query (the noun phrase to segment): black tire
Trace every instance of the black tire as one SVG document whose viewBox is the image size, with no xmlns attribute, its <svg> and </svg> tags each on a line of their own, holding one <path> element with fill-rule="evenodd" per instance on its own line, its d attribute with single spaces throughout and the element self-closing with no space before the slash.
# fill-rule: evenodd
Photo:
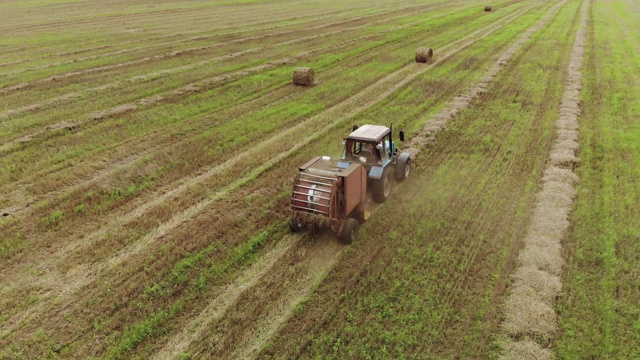
<svg viewBox="0 0 640 360">
<path fill-rule="evenodd" d="M 302 229 L 302 225 L 298 223 L 297 219 L 296 219 L 293 217 L 291 217 L 290 220 L 290 231 L 293 233 L 300 232 Z"/>
<path fill-rule="evenodd" d="M 374 181 L 372 185 L 372 193 L 374 200 L 378 203 L 383 203 L 388 198 L 391 193 L 392 188 L 393 184 L 393 180 L 391 177 L 391 170 L 387 166 L 383 172 L 381 178 Z"/>
<path fill-rule="evenodd" d="M 395 167 L 395 176 L 397 180 L 402 181 L 406 179 L 410 175 L 412 162 L 409 153 L 402 153 L 398 158 L 397 163 Z"/>
<path fill-rule="evenodd" d="M 349 245 L 353 243 L 353 241 L 357 240 L 358 236 L 358 232 L 360 224 L 356 219 L 352 218 L 348 218 L 345 223 L 340 238 L 340 242 L 346 245 Z"/>
</svg>

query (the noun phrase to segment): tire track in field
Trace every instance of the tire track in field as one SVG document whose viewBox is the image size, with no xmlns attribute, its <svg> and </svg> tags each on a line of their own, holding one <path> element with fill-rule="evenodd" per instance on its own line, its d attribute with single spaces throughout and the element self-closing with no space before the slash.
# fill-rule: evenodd
<svg viewBox="0 0 640 360">
<path fill-rule="evenodd" d="M 267 34 L 256 35 L 224 42 L 179 50 L 175 50 L 167 53 L 146 57 L 139 59 L 111 65 L 107 65 L 53 76 L 29 82 L 25 82 L 20 84 L 0 89 L 0 94 L 6 94 L 10 92 L 27 88 L 40 84 L 45 84 L 65 78 L 80 76 L 92 73 L 106 71 L 134 65 L 138 65 L 167 58 L 170 58 L 199 51 L 209 50 L 223 46 L 236 44 L 240 44 L 251 41 L 258 41 L 270 37 L 294 34 L 302 30 L 298 29 L 293 29 Z M 184 39 L 120 50 L 109 53 L 84 57 L 36 67 L 18 70 L 10 72 L 0 73 L 0 77 L 15 75 L 28 72 L 98 59 L 109 56 L 118 55 L 130 52 L 162 46 L 185 43 L 187 41 L 198 41 L 220 36 L 222 35 L 209 35 L 205 36 L 199 36 L 184 40 Z M 401 9 L 394 9 L 386 12 L 367 15 L 357 17 L 318 25 L 303 29 L 302 31 L 317 30 L 333 26 L 337 26 L 388 14 L 416 8 L 421 6 L 411 6 Z"/>
<path fill-rule="evenodd" d="M 138 253 L 154 242 L 160 237 L 212 204 L 251 181 L 289 156 L 302 147 L 315 140 L 338 124 L 373 106 L 401 88 L 429 69 L 512 22 L 531 8 L 518 10 L 491 24 L 441 49 L 442 53 L 431 66 L 411 63 L 378 81 L 359 93 L 339 104 L 259 144 L 253 148 L 198 176 L 185 181 L 170 191 L 160 194 L 152 200 L 129 213 L 118 217 L 97 231 L 67 245 L 64 249 L 49 257 L 49 262 L 63 258 L 70 253 L 80 250 L 105 237 L 109 231 L 117 231 L 127 224 L 137 219 L 158 205 L 176 197 L 233 165 L 263 151 L 269 146 L 286 143 L 286 139 L 299 138 L 299 134 L 312 133 L 245 176 L 226 186 L 158 226 L 129 248 L 117 252 L 114 257 L 89 265 L 76 267 L 67 274 L 53 273 L 33 279 L 32 275 L 24 273 L 15 278 L 28 283 L 38 283 L 49 290 L 41 294 L 39 303 L 11 317 L 0 328 L 0 335 L 5 336 L 13 331 L 22 321 L 33 317 L 42 312 L 50 299 L 57 298 L 60 303 L 70 301 L 80 288 L 94 281 L 100 273 L 120 264 L 131 256 Z M 51 288 L 51 284 L 65 284 L 64 288 Z M 313 132 L 313 121 L 316 127 L 325 125 Z M 14 287 L 21 286 L 16 283 Z"/>
<path fill-rule="evenodd" d="M 629 18 L 622 16 L 619 10 L 614 12 L 620 24 L 624 27 L 624 35 L 628 35 L 636 33 L 636 31 L 634 28 L 634 24 L 629 24 Z M 633 50 L 640 56 L 640 39 L 636 36 L 626 36 L 632 43 Z M 640 8 L 632 9 L 639 4 L 636 2 L 631 2 L 625 6 L 631 8 L 633 12 L 640 14 Z M 638 87 L 640 87 L 640 78 L 636 78 L 638 83 Z"/>
<path fill-rule="evenodd" d="M 580 91 L 582 87 L 582 71 L 588 12 L 591 1 L 585 0 L 582 5 L 580 12 L 581 21 L 576 34 L 567 70 L 568 76 L 561 102 L 559 117 L 556 123 L 556 138 L 544 174 L 542 187 L 536 197 L 536 203 L 530 226 L 524 240 L 524 246 L 518 257 L 519 266 L 515 271 L 510 295 L 504 305 L 505 320 L 502 326 L 507 337 L 503 359 L 519 359 L 525 356 L 538 359 L 552 359 L 553 355 L 548 347 L 555 336 L 557 328 L 554 304 L 561 290 L 561 274 L 564 263 L 561 252 L 562 241 L 570 225 L 569 216 L 579 177 L 571 170 L 580 161 L 576 156 L 578 148 L 580 104 Z M 537 340 L 541 340 L 547 343 L 543 348 Z"/>
<path fill-rule="evenodd" d="M 234 336 L 231 340 L 235 347 L 227 357 L 233 359 L 244 359 L 255 358 L 264 345 L 269 341 L 277 331 L 293 314 L 296 306 L 311 294 L 313 290 L 335 266 L 343 251 L 344 247 L 333 239 L 325 239 L 318 242 L 315 247 L 311 247 L 298 262 L 293 265 L 295 272 L 289 281 L 285 281 L 285 291 L 276 299 L 271 298 L 265 299 L 267 314 L 251 323 L 249 329 L 245 328 L 239 341 Z M 272 283 L 279 285 L 282 281 L 280 274 L 271 273 Z M 222 338 L 228 338 L 230 334 L 223 334 Z M 263 292 L 257 291 L 259 298 Z"/>
<path fill-rule="evenodd" d="M 336 241 L 334 233 L 324 232 L 311 242 L 303 242 L 308 237 L 303 234 L 286 234 L 281 240 L 276 242 L 276 246 L 230 284 L 226 286 L 224 292 L 218 295 L 194 318 L 178 333 L 168 340 L 164 347 L 155 354 L 151 359 L 174 359 L 186 350 L 197 340 L 205 336 L 210 339 L 206 332 L 213 324 L 220 323 L 229 312 L 234 309 L 250 290 L 263 300 L 258 302 L 266 305 L 268 316 L 251 323 L 251 328 L 240 327 L 242 332 L 252 336 L 244 336 L 240 344 L 229 356 L 236 359 L 247 359 L 255 356 L 265 344 L 292 315 L 296 306 L 309 295 L 335 265 L 346 247 Z M 229 337 L 229 333 L 216 331 L 215 339 L 207 342 L 216 343 Z M 374 203 L 373 199 L 369 197 L 371 215 L 376 213 L 380 205 Z M 268 292 L 273 288 L 270 284 L 278 284 L 277 288 L 287 288 L 282 294 Z M 296 275 L 282 279 L 283 268 Z M 395 181 L 394 190 L 403 185 Z M 199 356 L 211 356 L 212 354 L 195 353 Z M 283 242 L 287 251 L 281 251 Z M 268 263 L 268 268 L 262 264 Z M 234 330 L 239 328 L 234 324 Z"/>
</svg>

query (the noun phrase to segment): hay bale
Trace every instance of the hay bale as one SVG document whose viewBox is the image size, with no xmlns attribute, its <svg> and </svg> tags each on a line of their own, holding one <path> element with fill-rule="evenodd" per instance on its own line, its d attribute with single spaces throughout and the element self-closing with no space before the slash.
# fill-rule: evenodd
<svg viewBox="0 0 640 360">
<path fill-rule="evenodd" d="M 485 6 L 484 11 L 487 12 L 491 12 L 492 10 L 492 6 Z"/>
<path fill-rule="evenodd" d="M 513 292 L 524 292 L 523 288 L 529 288 L 533 290 L 540 300 L 550 304 L 554 302 L 561 292 L 562 285 L 559 276 L 553 275 L 543 271 L 538 270 L 536 266 L 529 265 L 519 267 L 516 272 L 512 277 L 514 279 Z"/>
<path fill-rule="evenodd" d="M 416 50 L 415 61 L 418 63 L 432 63 L 433 61 L 433 50 L 430 48 L 421 47 Z"/>
<path fill-rule="evenodd" d="M 301 86 L 311 86 L 314 82 L 314 72 L 312 68 L 306 67 L 299 67 L 294 70 L 293 77 L 293 84 Z"/>
<path fill-rule="evenodd" d="M 549 340 L 555 336 L 557 329 L 556 322 L 557 316 L 554 309 L 544 301 L 540 301 L 538 296 L 533 289 L 526 287 L 521 287 L 518 292 L 514 292 L 510 295 L 505 304 L 506 317 L 503 326 L 508 335 L 515 339 L 525 337 L 532 339 Z"/>
</svg>

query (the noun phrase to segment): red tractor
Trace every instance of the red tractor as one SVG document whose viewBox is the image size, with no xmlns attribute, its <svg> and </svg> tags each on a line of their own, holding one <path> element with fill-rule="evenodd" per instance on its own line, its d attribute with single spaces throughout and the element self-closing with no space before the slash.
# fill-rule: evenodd
<svg viewBox="0 0 640 360">
<path fill-rule="evenodd" d="M 300 167 L 295 177 L 291 202 L 292 212 L 290 225 L 292 232 L 307 228 L 329 227 L 343 243 L 350 244 L 357 238 L 359 225 L 369 218 L 368 200 L 368 193 L 376 203 L 383 203 L 390 195 L 394 182 L 394 178 L 401 181 L 408 177 L 411 169 L 411 158 L 409 153 L 405 152 L 398 154 L 392 136 L 392 130 L 384 126 L 366 125 L 359 127 L 355 125 L 351 134 L 345 140 L 344 152 L 341 158 L 335 160 L 328 157 L 316 157 Z M 404 142 L 404 134 L 400 130 L 399 139 Z"/>
</svg>

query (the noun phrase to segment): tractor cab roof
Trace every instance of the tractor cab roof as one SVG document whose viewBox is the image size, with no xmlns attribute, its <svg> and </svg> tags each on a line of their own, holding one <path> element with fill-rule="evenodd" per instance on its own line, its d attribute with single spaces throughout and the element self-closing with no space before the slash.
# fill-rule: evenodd
<svg viewBox="0 0 640 360">
<path fill-rule="evenodd" d="M 363 125 L 351 133 L 348 137 L 348 139 L 358 140 L 365 141 L 373 141 L 377 142 L 389 133 L 390 129 L 385 126 L 373 125 Z"/>
</svg>

